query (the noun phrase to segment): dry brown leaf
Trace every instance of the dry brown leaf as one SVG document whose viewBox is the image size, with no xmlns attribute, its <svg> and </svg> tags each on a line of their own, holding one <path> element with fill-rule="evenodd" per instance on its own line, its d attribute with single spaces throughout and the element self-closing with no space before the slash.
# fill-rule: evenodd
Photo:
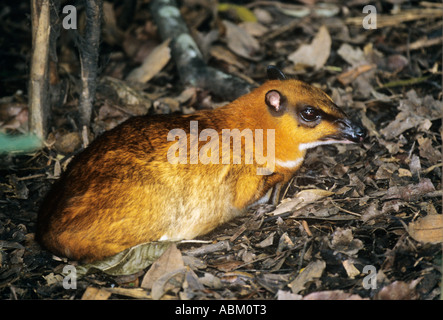
<svg viewBox="0 0 443 320">
<path fill-rule="evenodd" d="M 364 247 L 363 243 L 361 240 L 353 238 L 352 229 L 347 229 L 337 228 L 333 235 L 330 247 L 336 252 L 340 252 L 349 255 L 353 255 L 357 253 L 361 249 Z"/>
<path fill-rule="evenodd" d="M 295 246 L 294 242 L 291 239 L 287 233 L 286 231 L 280 238 L 279 241 L 277 252 L 282 252 L 285 250 L 289 249 L 293 249 Z"/>
<path fill-rule="evenodd" d="M 349 184 L 350 186 L 354 186 L 356 191 L 362 196 L 364 196 L 365 192 L 366 185 L 363 183 L 357 175 L 353 173 L 349 173 L 350 182 Z"/>
<path fill-rule="evenodd" d="M 89 272 L 93 272 L 99 270 L 107 274 L 115 276 L 130 275 L 137 273 L 149 266 L 163 254 L 171 244 L 171 242 L 165 241 L 161 241 L 157 242 L 152 242 L 144 243 L 134 246 L 112 256 L 99 261 L 95 261 L 88 264 L 80 264 L 76 267 L 78 276 L 82 276 Z"/>
<path fill-rule="evenodd" d="M 116 45 L 120 45 L 124 37 L 124 33 L 120 29 L 117 24 L 117 19 L 116 19 L 114 7 L 112 3 L 107 1 L 103 1 L 103 20 L 104 26 L 102 29 L 103 37 L 103 41 L 113 46 Z"/>
<path fill-rule="evenodd" d="M 388 140 L 390 140 L 398 136 L 405 131 L 412 128 L 417 128 L 421 131 L 427 131 L 429 126 L 429 122 L 440 118 L 443 111 L 443 102 L 436 100 L 431 96 L 425 96 L 424 98 L 420 98 L 414 90 L 410 90 L 406 94 L 407 99 L 401 99 L 398 108 L 401 111 L 397 114 L 396 118 L 385 127 L 380 130 L 383 136 Z"/>
<path fill-rule="evenodd" d="M 326 262 L 322 260 L 318 260 L 309 263 L 297 277 L 288 285 L 291 289 L 294 294 L 296 294 L 303 290 L 308 282 L 312 281 L 315 279 L 320 278 L 326 266 Z"/>
<path fill-rule="evenodd" d="M 50 286 L 54 284 L 62 282 L 64 278 L 62 277 L 64 276 L 57 274 L 55 274 L 52 272 L 47 275 L 42 277 L 46 280 L 46 285 Z M 1 244 L 4 249 L 7 246 L 3 245 L 5 244 L 0 242 L 0 246 Z"/>
<path fill-rule="evenodd" d="M 443 243 L 443 215 L 439 214 L 432 214 L 418 219 L 414 222 L 409 223 L 408 227 L 408 231 L 410 235 L 414 240 L 426 243 Z"/>
<path fill-rule="evenodd" d="M 358 76 L 375 68 L 376 67 L 375 65 L 365 64 L 366 65 L 361 65 L 351 69 L 351 70 L 344 72 L 337 76 L 337 80 L 341 83 L 346 86 L 347 85 L 354 81 Z"/>
<path fill-rule="evenodd" d="M 424 178 L 417 184 L 411 184 L 404 186 L 394 186 L 389 188 L 386 193 L 382 198 L 382 200 L 390 199 L 394 199 L 398 198 L 407 201 L 411 201 L 416 200 L 420 198 L 424 195 L 430 192 L 435 191 L 435 188 L 430 179 Z"/>
<path fill-rule="evenodd" d="M 243 63 L 240 61 L 238 57 L 226 48 L 222 46 L 218 45 L 216 45 L 211 47 L 210 52 L 211 56 L 218 60 L 223 61 L 240 69 L 243 69 L 244 67 Z"/>
<path fill-rule="evenodd" d="M 220 279 L 212 274 L 207 272 L 205 272 L 203 277 L 200 277 L 199 280 L 201 284 L 207 287 L 214 289 L 219 289 L 223 286 Z"/>
<path fill-rule="evenodd" d="M 369 205 L 369 207 L 364 210 L 361 218 L 363 222 L 366 222 L 379 216 L 383 213 L 379 211 L 377 207 L 377 203 L 373 202 Z"/>
<path fill-rule="evenodd" d="M 28 117 L 29 113 L 27 105 L 23 103 L 16 103 L 12 102 L 10 103 L 0 103 L 0 132 L 6 132 L 6 130 L 17 130 L 23 132 L 28 132 Z M 4 98 L 1 100 L 5 100 Z"/>
<path fill-rule="evenodd" d="M 316 16 L 321 17 L 331 17 L 337 15 L 341 10 L 339 6 L 333 3 L 328 3 L 324 2 L 326 3 L 319 3 L 313 7 Z"/>
<path fill-rule="evenodd" d="M 219 270 L 225 272 L 230 272 L 235 270 L 238 269 L 239 266 L 244 265 L 244 262 L 242 261 L 232 260 L 234 261 L 227 261 L 217 262 L 216 264 L 212 265 Z"/>
<path fill-rule="evenodd" d="M 110 292 L 112 294 L 116 294 L 120 295 L 137 299 L 149 299 L 152 297 L 151 296 L 147 294 L 147 291 L 141 288 L 131 288 L 115 287 L 113 288 L 107 288 L 106 290 Z"/>
<path fill-rule="evenodd" d="M 410 161 L 409 166 L 410 170 L 413 175 L 415 175 L 419 174 L 422 168 L 421 165 L 420 157 L 414 154 L 413 154 Z"/>
<path fill-rule="evenodd" d="M 118 96 L 119 102 L 121 106 L 133 105 L 137 105 L 144 106 L 144 113 L 141 109 L 136 113 L 134 115 L 144 114 L 147 112 L 152 104 L 152 99 L 155 99 L 159 97 L 153 96 L 151 100 L 151 95 L 147 93 L 142 90 L 137 89 L 129 85 L 125 81 L 111 77 L 105 75 L 100 81 L 100 87 L 104 87 L 112 92 L 108 94 L 115 94 Z M 125 112 L 130 113 L 125 110 Z"/>
<path fill-rule="evenodd" d="M 197 294 L 204 296 L 206 295 L 203 292 L 205 289 L 203 285 L 194 271 L 188 268 L 185 277 L 183 284 L 183 289 L 179 294 L 180 299 L 185 300 L 189 300 L 196 297 L 194 296 Z"/>
<path fill-rule="evenodd" d="M 349 278 L 354 279 L 358 274 L 359 276 L 360 272 L 355 266 L 352 262 L 351 260 L 347 259 L 342 262 L 342 264 Z"/>
<path fill-rule="evenodd" d="M 303 297 L 303 300 L 366 300 L 358 295 L 347 293 L 341 290 L 330 290 L 326 291 L 314 292 Z"/>
<path fill-rule="evenodd" d="M 415 289 L 417 285 L 423 278 L 419 278 L 408 283 L 401 281 L 396 281 L 384 287 L 375 295 L 374 300 L 413 300 L 417 298 L 417 293 Z"/>
<path fill-rule="evenodd" d="M 303 298 L 302 296 L 298 294 L 294 294 L 289 291 L 279 290 L 278 289 L 277 296 L 277 300 L 300 300 Z"/>
<path fill-rule="evenodd" d="M 181 269 L 185 266 L 182 255 L 180 251 L 173 242 L 166 251 L 153 263 L 151 267 L 145 275 L 143 279 L 142 283 L 140 287 L 148 289 L 151 289 L 154 282 L 163 275 L 174 270 Z"/>
<path fill-rule="evenodd" d="M 159 72 L 164 68 L 169 61 L 171 57 L 170 48 L 169 49 L 170 38 L 158 46 L 146 57 L 141 66 L 131 71 L 125 80 L 143 83 L 147 82 L 151 79 Z"/>
<path fill-rule="evenodd" d="M 294 211 L 298 210 L 307 205 L 311 203 L 322 199 L 335 193 L 321 189 L 309 189 L 307 190 L 303 190 L 297 193 L 294 198 L 288 199 L 284 199 L 281 203 L 271 214 L 276 215 L 282 214 L 286 212 Z"/>
<path fill-rule="evenodd" d="M 226 39 L 228 48 L 238 55 L 245 58 L 250 59 L 257 59 L 260 52 L 260 45 L 258 41 L 252 36 L 243 28 L 231 22 L 224 20 L 223 23 L 226 29 Z"/>
<path fill-rule="evenodd" d="M 289 5 L 282 6 L 278 6 L 277 9 L 282 13 L 288 16 L 292 17 L 301 18 L 306 16 L 310 14 L 311 13 L 311 9 L 309 7 L 301 5 L 297 5 L 287 4 Z"/>
<path fill-rule="evenodd" d="M 220 279 L 221 283 L 226 285 L 227 284 L 231 286 L 236 286 L 239 288 L 245 287 L 245 286 L 253 281 L 256 277 L 256 275 L 246 272 L 235 271 L 233 272 L 228 272 L 222 275 L 221 275 Z"/>
<path fill-rule="evenodd" d="M 256 245 L 256 246 L 260 248 L 264 248 L 272 245 L 274 240 L 274 236 L 276 232 L 271 232 L 271 233 L 267 238 Z"/>
<path fill-rule="evenodd" d="M 387 214 L 393 212 L 399 212 L 401 206 L 403 202 L 400 200 L 392 200 L 384 203 L 381 212 L 381 214 Z"/>
<path fill-rule="evenodd" d="M 15 117 L 21 113 L 24 109 L 28 109 L 28 108 L 27 104 L 23 103 L 19 103 L 10 101 L 11 102 L 8 101 L 13 99 L 7 99 L 7 97 L 3 97 L 0 101 L 4 101 L 6 100 L 8 102 L 0 102 L 0 122 L 3 122 L 8 120 L 13 117 Z"/>
<path fill-rule="evenodd" d="M 412 177 L 412 175 L 411 171 L 410 171 L 406 169 L 400 168 L 398 169 L 399 177 Z"/>
<path fill-rule="evenodd" d="M 169 291 L 173 290 L 177 292 L 180 290 L 185 279 L 186 274 L 188 270 L 187 268 L 182 268 L 180 269 L 176 269 L 163 275 L 159 278 L 152 284 L 152 288 L 151 293 L 152 299 L 156 300 L 161 299 L 163 295 Z"/>
<path fill-rule="evenodd" d="M 428 159 L 431 165 L 433 165 L 440 161 L 442 159 L 442 155 L 440 151 L 436 148 L 432 146 L 432 141 L 430 138 L 419 137 L 417 140 L 419 144 L 419 151 L 420 157 L 422 157 Z"/>
<path fill-rule="evenodd" d="M 388 56 L 386 60 L 386 67 L 388 71 L 397 72 L 401 71 L 404 67 L 408 65 L 409 61 L 408 60 L 405 56 L 398 54 L 394 54 L 389 56 Z"/>
<path fill-rule="evenodd" d="M 354 68 L 362 65 L 366 65 L 369 63 L 368 62 L 365 55 L 363 51 L 358 47 L 355 48 L 350 45 L 346 43 L 343 43 L 337 51 L 337 54 L 344 60 Z"/>
<path fill-rule="evenodd" d="M 61 153 L 65 154 L 69 154 L 72 153 L 77 150 L 81 147 L 81 140 L 80 136 L 78 132 L 72 132 L 64 134 L 57 138 L 55 145 L 56 150 Z"/>
<path fill-rule="evenodd" d="M 310 44 L 305 44 L 301 46 L 294 52 L 288 56 L 288 60 L 292 61 L 295 66 L 300 65 L 305 66 L 309 66 L 313 67 L 317 70 L 323 67 L 329 57 L 331 48 L 331 38 L 329 34 L 328 30 L 326 26 L 322 26 L 319 30 L 314 38 Z"/>
<path fill-rule="evenodd" d="M 268 273 L 264 272 L 266 273 L 261 273 L 257 275 L 257 279 L 258 283 L 269 291 L 272 292 L 277 292 L 284 287 L 285 287 L 289 280 L 289 278 L 293 275 L 289 274 L 280 274 Z"/>
<path fill-rule="evenodd" d="M 375 179 L 377 180 L 384 179 L 390 179 L 395 171 L 397 171 L 399 167 L 397 164 L 393 163 L 387 163 L 380 161 L 380 164 L 378 169 L 375 175 Z"/>
<path fill-rule="evenodd" d="M 106 300 L 111 296 L 111 292 L 107 291 L 107 290 L 102 288 L 88 287 L 83 294 L 81 300 Z"/>
<path fill-rule="evenodd" d="M 180 104 L 178 100 L 174 98 L 168 97 L 162 97 L 153 102 L 153 107 L 155 112 L 161 114 L 167 114 L 176 112 L 180 110 Z"/>
<path fill-rule="evenodd" d="M 261 37 L 265 35 L 269 30 L 269 29 L 260 23 L 258 22 L 245 22 L 240 24 L 240 26 L 246 30 L 251 36 L 257 37 Z"/>
<path fill-rule="evenodd" d="M 374 136 L 378 138 L 380 137 L 380 135 L 373 121 L 367 117 L 366 112 L 362 111 L 360 113 L 360 119 L 362 123 L 363 126 L 367 129 L 369 137 L 370 136 Z"/>
</svg>

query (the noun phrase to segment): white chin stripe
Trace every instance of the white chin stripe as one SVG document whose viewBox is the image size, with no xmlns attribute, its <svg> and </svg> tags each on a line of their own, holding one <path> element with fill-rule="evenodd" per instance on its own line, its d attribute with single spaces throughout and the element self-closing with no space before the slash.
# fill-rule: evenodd
<svg viewBox="0 0 443 320">
<path fill-rule="evenodd" d="M 169 239 L 169 238 L 166 234 L 162 236 L 158 241 L 168 241 Z"/>
<path fill-rule="evenodd" d="M 300 151 L 316 147 L 320 145 L 334 144 L 339 143 L 345 144 L 349 144 L 354 143 L 348 140 L 329 140 L 325 141 L 320 141 L 307 143 L 303 143 L 299 145 L 299 149 Z"/>
<path fill-rule="evenodd" d="M 282 167 L 289 168 L 293 168 L 298 166 L 303 162 L 303 158 L 296 158 L 298 159 L 288 161 L 276 160 L 276 165 Z"/>
</svg>

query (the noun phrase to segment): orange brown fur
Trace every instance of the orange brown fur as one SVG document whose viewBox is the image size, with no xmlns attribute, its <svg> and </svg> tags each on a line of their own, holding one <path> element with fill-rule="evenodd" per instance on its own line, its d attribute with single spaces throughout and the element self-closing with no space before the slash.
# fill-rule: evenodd
<svg viewBox="0 0 443 320">
<path fill-rule="evenodd" d="M 301 102 L 318 107 L 329 115 L 338 118 L 346 118 L 323 91 L 296 80 L 271 80 L 252 92 L 221 108 L 182 116 L 148 116 L 134 117 L 99 137 L 87 148 L 72 160 L 67 170 L 51 189 L 40 209 L 37 227 L 37 239 L 52 252 L 75 260 L 90 261 L 99 260 L 135 245 L 149 241 L 190 239 L 209 232 L 218 226 L 242 214 L 247 207 L 264 196 L 272 187 L 289 181 L 302 162 L 292 167 L 277 166 L 271 175 L 257 175 L 258 164 L 172 164 L 167 161 L 167 151 L 175 141 L 167 141 L 167 134 L 171 129 L 182 128 L 189 137 L 190 121 L 198 121 L 198 129 L 213 128 L 220 134 L 222 129 L 265 129 L 275 129 L 275 159 L 283 162 L 302 159 L 307 151 L 298 149 L 299 144 L 313 142 L 339 131 L 336 124 L 324 120 L 313 129 L 300 125 L 293 107 Z M 265 95 L 270 90 L 278 90 L 287 100 L 287 111 L 280 116 L 273 116 L 265 102 Z M 246 146 L 242 144 L 242 157 Z M 199 142 L 199 148 L 205 143 Z"/>
</svg>

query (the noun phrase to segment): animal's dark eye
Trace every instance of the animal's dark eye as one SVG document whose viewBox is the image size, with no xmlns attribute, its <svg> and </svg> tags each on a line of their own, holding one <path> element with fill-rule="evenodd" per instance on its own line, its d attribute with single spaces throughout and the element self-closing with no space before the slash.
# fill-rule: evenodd
<svg viewBox="0 0 443 320">
<path fill-rule="evenodd" d="M 315 121 L 320 118 L 320 114 L 319 113 L 315 108 L 311 107 L 305 107 L 300 113 L 301 118 L 305 121 L 310 122 Z"/>
</svg>

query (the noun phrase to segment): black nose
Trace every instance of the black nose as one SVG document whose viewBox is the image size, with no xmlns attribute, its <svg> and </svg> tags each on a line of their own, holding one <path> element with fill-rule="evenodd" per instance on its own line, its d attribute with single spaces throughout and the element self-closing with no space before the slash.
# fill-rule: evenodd
<svg viewBox="0 0 443 320">
<path fill-rule="evenodd" d="M 356 125 L 354 125 L 354 135 L 358 142 L 362 142 L 366 136 L 366 130 L 360 126 Z"/>
<path fill-rule="evenodd" d="M 338 121 L 341 132 L 342 133 L 343 137 L 353 142 L 359 143 L 363 141 L 366 136 L 366 130 L 359 125 L 356 124 L 352 122 L 348 119 L 340 119 Z"/>
</svg>

